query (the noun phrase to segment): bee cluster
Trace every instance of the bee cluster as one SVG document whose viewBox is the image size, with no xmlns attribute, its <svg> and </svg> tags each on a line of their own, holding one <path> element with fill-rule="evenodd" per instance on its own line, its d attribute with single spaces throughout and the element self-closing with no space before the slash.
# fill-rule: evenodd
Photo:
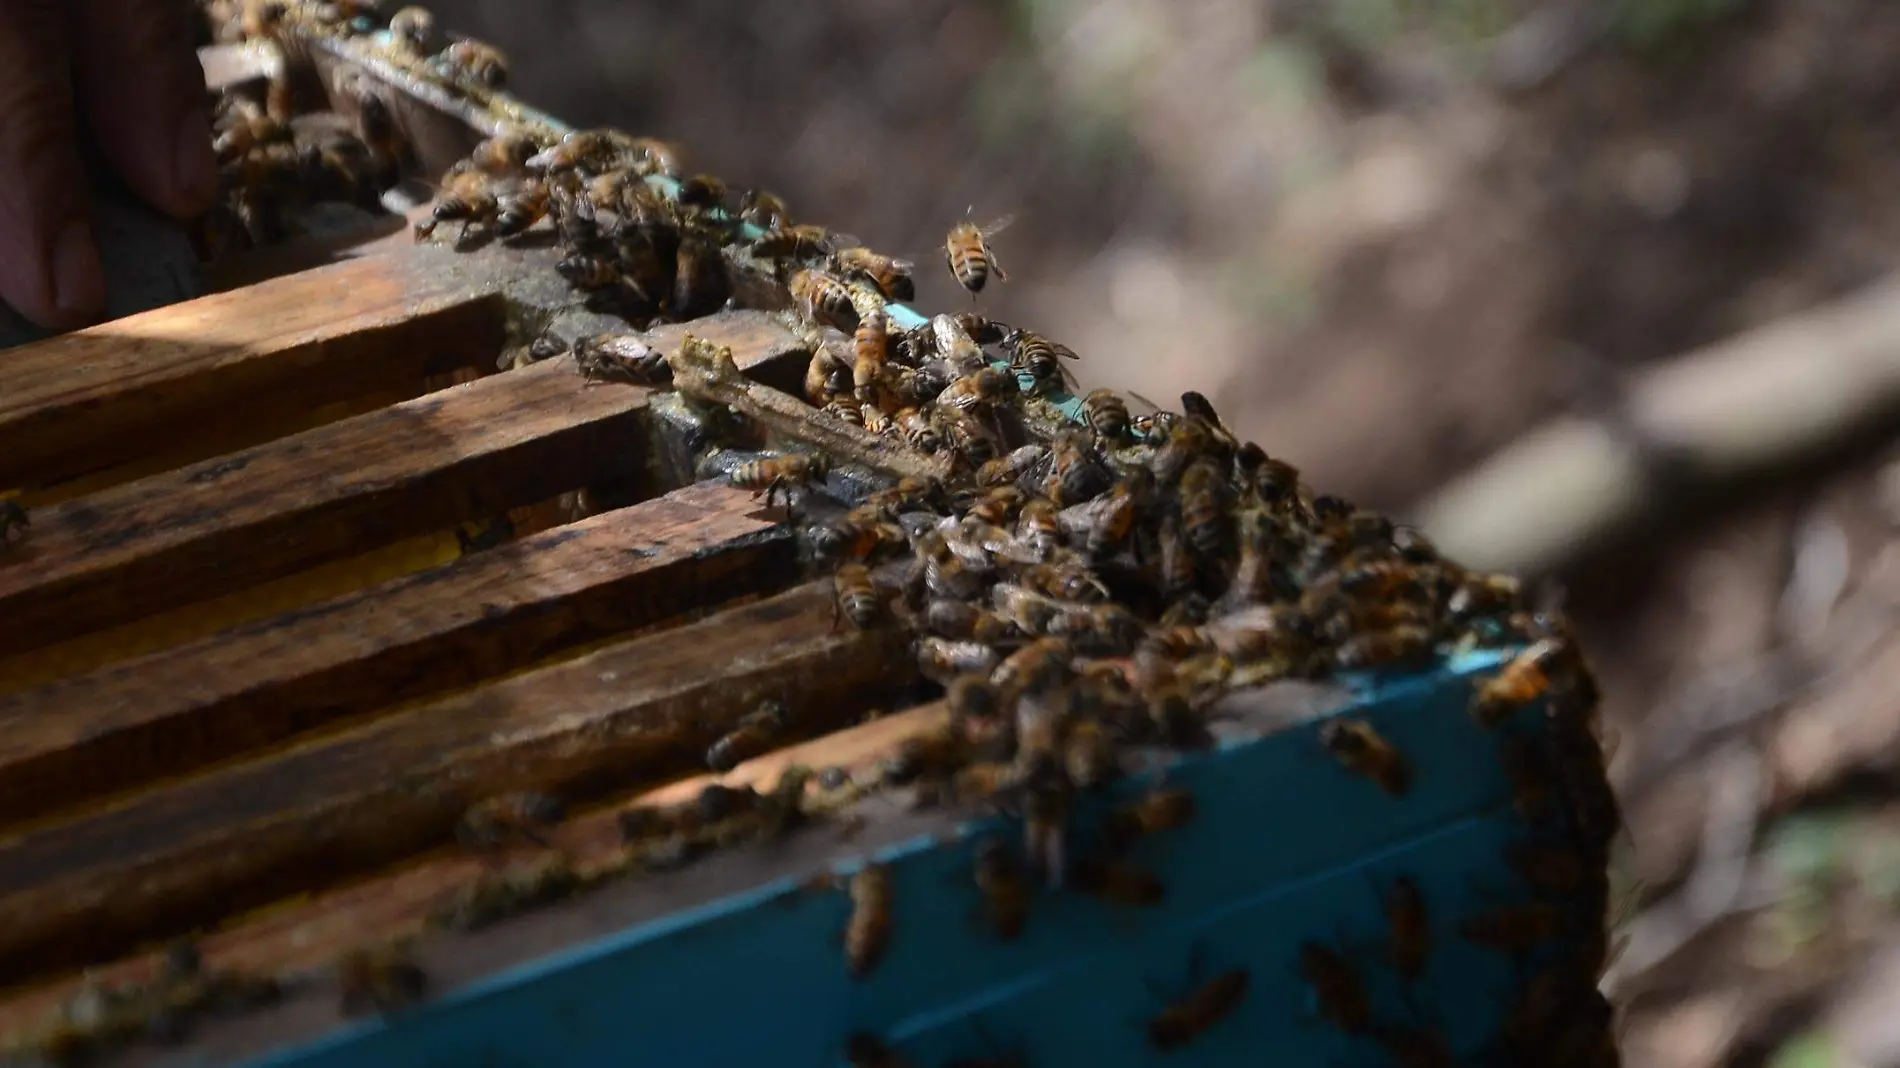
<svg viewBox="0 0 1900 1068">
<path fill-rule="evenodd" d="M 456 833 L 469 849 L 539 848 L 541 863 L 491 872 L 441 904 L 434 927 L 470 930 L 634 872 L 671 870 L 718 849 L 778 839 L 812 822 L 847 814 L 868 794 L 1003 816 L 1021 825 L 1020 845 L 999 836 L 976 848 L 971 875 L 995 939 L 1018 938 L 1038 887 L 1140 909 L 1166 901 L 1165 881 L 1133 859 L 1137 843 L 1194 821 L 1199 802 L 1189 789 L 1157 785 L 1079 833 L 1072 817 L 1135 769 L 1139 753 L 1207 749 L 1233 695 L 1282 680 L 1421 669 L 1477 649 L 1521 650 L 1471 695 L 1469 719 L 1492 740 L 1527 834 L 1505 857 L 1529 899 L 1448 924 L 1462 941 L 1509 956 L 1527 970 L 1490 1062 L 1601 1066 L 1617 1064 L 1611 1011 L 1595 984 L 1609 957 L 1607 856 L 1622 819 L 1605 780 L 1595 684 L 1565 621 L 1512 578 L 1470 571 L 1442 557 L 1423 534 L 1305 485 L 1294 467 L 1237 437 L 1202 394 L 1184 392 L 1178 412 L 1136 405 L 1111 390 L 1069 395 L 1070 347 L 970 311 L 921 319 L 896 303 L 915 299 L 914 265 L 792 217 L 780 197 L 686 172 L 673 145 L 604 128 L 557 135 L 526 124 L 484 141 L 446 173 L 417 239 L 455 228 L 455 246 L 554 235 L 560 276 L 589 307 L 641 328 L 752 301 L 741 274 L 770 279 L 762 304 L 785 308 L 814 345 L 803 386 L 811 424 L 846 425 L 932 469 L 852 493 L 834 475 L 854 461 L 791 442 L 724 467 L 724 478 L 788 509 L 807 557 L 832 583 L 837 626 L 907 630 L 920 674 L 943 691 L 946 720 L 895 745 L 868 779 L 794 766 L 769 791 L 714 783 L 689 802 L 620 812 L 623 852 L 584 866 L 552 847 L 548 833 L 567 813 L 554 798 L 515 793 L 471 808 Z M 378 125 L 378 89 L 344 72 L 361 118 L 347 137 L 299 142 L 298 125 L 267 100 L 227 99 L 217 125 L 232 211 L 251 241 L 275 239 L 251 218 L 282 189 L 352 200 L 392 179 L 403 146 Z M 432 20 L 418 7 L 384 17 L 377 4 L 215 0 L 207 5 L 220 40 L 319 32 L 360 36 L 478 98 L 505 84 L 505 59 L 466 40 L 431 55 Z M 1451 1053 L 1421 1022 L 1378 1018 L 1357 948 L 1310 939 L 1288 965 L 1308 984 L 1322 1020 L 1406 1065 L 1451 1064 Z M 568 354 L 589 381 L 692 391 L 701 367 L 731 367 L 731 354 L 689 336 L 677 353 L 662 353 L 628 331 L 533 343 L 528 360 Z M 1414 788 L 1414 763 L 1367 719 L 1336 715 L 1312 730 L 1315 748 L 1399 804 Z M 1150 1018 L 1145 1038 L 1157 1053 L 1182 1048 L 1246 1007 L 1250 975 L 1231 969 L 1210 977 Z M 843 935 L 845 967 L 860 980 L 874 974 L 892 942 L 894 883 L 885 866 L 868 863 L 842 885 L 852 904 Z M 1439 927 L 1417 882 L 1400 876 L 1383 885 L 1387 935 L 1380 963 L 1409 984 L 1421 979 Z M 426 977 L 394 947 L 337 962 L 344 1011 L 386 1010 L 423 996 Z M 709 748 L 705 763 L 717 774 L 777 747 L 794 727 L 785 706 L 769 701 Z M 973 296 L 1004 275 L 989 244 L 1004 224 L 962 221 L 945 238 L 948 272 Z M 845 1060 L 863 1067 L 904 1063 L 881 1037 L 864 1032 L 847 1040 Z M 0 537 L 25 519 L 0 510 Z"/>
<path fill-rule="evenodd" d="M 140 1040 L 173 1043 L 186 1038 L 196 1024 L 220 1016 L 241 1014 L 279 1001 L 286 989 L 278 978 L 233 970 L 206 967 L 195 945 L 186 941 L 166 949 L 155 975 L 143 982 L 113 986 L 90 984 L 66 1003 L 33 1044 L 39 1062 L 60 1065 L 86 1062 L 104 1049 Z M 16 1063 L 0 1050 L 0 1063 Z"/>
</svg>

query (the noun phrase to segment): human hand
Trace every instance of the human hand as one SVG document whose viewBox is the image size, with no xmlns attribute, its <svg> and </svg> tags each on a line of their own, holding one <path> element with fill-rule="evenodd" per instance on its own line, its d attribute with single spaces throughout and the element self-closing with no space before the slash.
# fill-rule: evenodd
<svg viewBox="0 0 1900 1068">
<path fill-rule="evenodd" d="M 189 0 L 0 0 L 0 298 L 41 326 L 65 330 L 93 320 L 105 309 L 105 283 L 91 219 L 89 188 L 79 145 L 85 138 L 138 196 L 169 214 L 184 218 L 208 210 L 216 196 L 217 173 L 204 106 L 204 79 L 191 43 Z"/>
</svg>

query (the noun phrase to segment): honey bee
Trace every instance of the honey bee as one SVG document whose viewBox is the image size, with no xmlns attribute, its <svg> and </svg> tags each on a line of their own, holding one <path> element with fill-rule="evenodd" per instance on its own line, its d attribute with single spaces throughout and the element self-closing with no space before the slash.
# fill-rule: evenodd
<svg viewBox="0 0 1900 1068">
<path fill-rule="evenodd" d="M 681 237 L 675 256 L 675 269 L 671 296 L 668 307 L 669 314 L 676 319 L 687 320 L 709 315 L 723 307 L 731 295 L 731 287 L 722 253 L 715 241 L 696 231 L 689 231 Z"/>
<path fill-rule="evenodd" d="M 1485 948 L 1513 954 L 1526 953 L 1556 939 L 1563 933 L 1565 914 L 1562 906 L 1551 902 L 1539 902 L 1533 904 L 1503 907 L 1469 917 L 1459 923 L 1459 936 L 1471 943 Z"/>
<path fill-rule="evenodd" d="M 356 1015 L 368 1009 L 387 1014 L 422 1000 L 427 990 L 427 976 L 405 949 L 393 946 L 377 949 L 352 951 L 339 958 L 334 967 L 340 992 L 340 1009 L 344 1015 Z"/>
<path fill-rule="evenodd" d="M 789 222 L 789 212 L 786 202 L 776 194 L 760 189 L 750 189 L 741 194 L 738 206 L 740 219 L 768 232 L 781 228 Z"/>
<path fill-rule="evenodd" d="M 776 494 L 784 493 L 789 505 L 792 488 L 798 485 L 814 486 L 823 484 L 830 471 L 830 460 L 823 455 L 793 453 L 758 459 L 739 466 L 728 475 L 729 482 L 736 487 L 752 490 L 755 497 L 763 495 L 765 503 L 769 508 Z"/>
<path fill-rule="evenodd" d="M 664 355 L 631 333 L 607 333 L 578 337 L 571 346 L 577 369 L 589 383 L 618 383 L 661 388 L 671 382 L 671 368 Z"/>
<path fill-rule="evenodd" d="M 1183 1001 L 1169 1005 L 1147 1023 L 1147 1039 L 1150 1047 L 1159 1052 L 1170 1052 L 1186 1047 L 1235 1012 L 1245 998 L 1249 984 L 1248 972 L 1234 969 L 1217 976 L 1195 990 Z"/>
<path fill-rule="evenodd" d="M 1023 585 L 1032 590 L 1056 599 L 1092 604 L 1109 600 L 1108 589 L 1094 573 L 1079 564 L 1048 563 L 1035 565 L 1022 569 L 1018 577 Z"/>
<path fill-rule="evenodd" d="M 999 527 L 1010 523 L 1026 506 L 1037 503 L 1029 501 L 1019 488 L 1007 485 L 992 488 L 973 498 L 966 498 L 970 503 L 959 506 L 965 508 L 965 519 L 983 524 L 990 527 Z"/>
<path fill-rule="evenodd" d="M 1503 667 L 1496 676 L 1480 684 L 1469 709 L 1472 718 L 1485 728 L 1496 729 L 1518 711 L 1543 698 L 1551 691 L 1551 675 L 1564 660 L 1574 655 L 1574 648 L 1563 639 L 1547 638 L 1532 644 Z"/>
<path fill-rule="evenodd" d="M 426 8 L 416 4 L 399 10 L 391 16 L 388 27 L 393 41 L 398 47 L 412 55 L 419 57 L 427 54 L 434 34 L 434 15 Z"/>
<path fill-rule="evenodd" d="M 859 313 L 853 301 L 850 288 L 834 276 L 814 269 L 801 269 L 793 272 L 787 284 L 790 295 L 800 314 L 808 321 L 834 327 L 846 333 L 853 333 L 859 324 Z"/>
<path fill-rule="evenodd" d="M 504 238 L 516 236 L 526 231 L 548 215 L 550 210 L 551 198 L 546 185 L 538 180 L 527 180 L 499 200 L 499 210 L 495 224 L 495 234 Z"/>
<path fill-rule="evenodd" d="M 1003 713 L 1003 700 L 990 680 L 979 675 L 967 675 L 952 681 L 944 694 L 944 707 L 950 710 L 950 718 L 959 722 L 966 720 L 993 720 Z"/>
<path fill-rule="evenodd" d="M 1217 558 L 1227 544 L 1229 519 L 1224 498 L 1226 488 L 1224 476 L 1211 460 L 1203 460 L 1190 465 L 1182 475 L 1177 487 L 1177 497 L 1182 515 L 1182 531 L 1190 547 L 1204 557 Z"/>
<path fill-rule="evenodd" d="M 874 403 L 877 388 L 888 360 L 889 338 L 887 317 L 881 307 L 874 306 L 862 310 L 853 338 L 853 383 L 856 396 L 862 404 Z"/>
<path fill-rule="evenodd" d="M 989 240 L 1009 225 L 1012 220 L 1006 217 L 981 227 L 967 220 L 958 223 L 950 230 L 945 243 L 946 262 L 951 273 L 958 283 L 975 297 L 984 287 L 992 273 L 1001 281 L 1008 281 L 1008 276 L 996 262 L 988 244 Z"/>
<path fill-rule="evenodd" d="M 829 344 L 817 345 L 807 368 L 804 380 L 805 395 L 814 405 L 822 407 L 834 400 L 847 400 L 854 405 L 858 403 L 852 393 L 853 364 L 840 356 Z"/>
<path fill-rule="evenodd" d="M 1067 347 L 1031 331 L 1017 329 L 1009 332 L 1002 342 L 1004 348 L 1009 351 L 1011 368 L 1029 375 L 1039 389 L 1048 390 L 1061 386 L 1068 373 L 1061 360 L 1079 360 L 1076 353 Z"/>
<path fill-rule="evenodd" d="M 709 769 L 718 773 L 724 773 L 741 763 L 767 752 L 782 733 L 789 721 L 789 711 L 781 701 L 769 700 L 741 719 L 735 729 L 719 738 L 706 752 L 705 761 Z"/>
<path fill-rule="evenodd" d="M 1021 865 L 1010 849 L 999 840 L 989 839 L 978 847 L 975 856 L 975 881 L 982 896 L 984 917 L 992 933 L 1000 940 L 1012 941 L 1019 937 L 1027 921 L 1032 890 Z"/>
<path fill-rule="evenodd" d="M 27 511 L 16 501 L 11 499 L 0 500 L 0 547 L 8 544 L 17 531 L 23 536 L 31 526 Z"/>
<path fill-rule="evenodd" d="M 1043 487 L 1044 495 L 1060 507 L 1068 507 L 1094 498 L 1111 488 L 1114 479 L 1097 457 L 1091 441 L 1081 432 L 1064 432 L 1052 441 L 1050 470 Z"/>
<path fill-rule="evenodd" d="M 926 629 L 943 638 L 974 641 L 992 645 L 1011 640 L 1018 636 L 1016 628 L 997 614 L 963 601 L 947 599 L 934 599 L 926 607 L 923 621 Z"/>
<path fill-rule="evenodd" d="M 1051 619 L 1047 628 L 1048 635 L 1069 638 L 1080 652 L 1093 656 L 1123 656 L 1129 654 L 1141 639 L 1145 625 L 1139 617 L 1119 605 L 1111 604 L 1062 606 Z"/>
<path fill-rule="evenodd" d="M 279 32 L 288 13 L 288 8 L 284 0 L 245 0 L 242 9 L 241 24 L 244 37 L 249 40 L 272 38 Z"/>
<path fill-rule="evenodd" d="M 1117 850 L 1124 848 L 1137 838 L 1179 828 L 1194 820 L 1197 807 L 1194 795 L 1185 788 L 1156 788 L 1138 801 L 1123 805 L 1111 811 L 1104 824 L 1103 834 L 1110 847 Z"/>
<path fill-rule="evenodd" d="M 563 819 L 564 807 L 558 799 L 534 793 L 516 792 L 501 795 L 478 803 L 464 813 L 456 829 L 457 838 L 470 848 L 492 849 L 516 840 L 523 840 L 545 848 L 551 845 L 541 832 Z"/>
<path fill-rule="evenodd" d="M 420 240 L 430 237 L 440 223 L 454 221 L 462 222 L 462 233 L 458 239 L 465 238 L 470 227 L 478 224 L 485 225 L 492 223 L 499 214 L 499 199 L 491 178 L 478 170 L 451 171 L 446 178 L 442 196 L 437 200 L 429 218 L 417 221 L 414 228 L 415 237 Z"/>
<path fill-rule="evenodd" d="M 1394 880 L 1388 889 L 1385 898 L 1385 912 L 1390 933 L 1389 956 L 1394 971 L 1406 981 L 1415 981 L 1423 975 L 1431 949 L 1430 919 L 1423 893 L 1412 879 L 1400 877 Z"/>
<path fill-rule="evenodd" d="M 834 625 L 837 617 L 848 619 L 858 629 L 867 629 L 876 623 L 883 608 L 868 568 L 860 564 L 845 564 L 838 568 L 834 576 L 835 595 L 834 600 Z"/>
<path fill-rule="evenodd" d="M 557 143 L 534 154 L 524 164 L 527 169 L 554 175 L 569 171 L 579 170 L 594 176 L 615 169 L 625 163 L 627 153 L 623 137 L 615 131 L 603 129 L 571 131 Z"/>
<path fill-rule="evenodd" d="M 470 39 L 464 39 L 451 44 L 441 54 L 441 64 L 453 76 L 470 78 L 489 89 L 498 90 L 504 88 L 508 80 L 508 64 L 504 53 L 490 45 Z"/>
<path fill-rule="evenodd" d="M 1014 483 L 1048 456 L 1048 448 L 1039 444 L 1028 444 L 982 465 L 976 473 L 977 486 L 991 487 Z"/>
<path fill-rule="evenodd" d="M 1534 825 L 1544 825 L 1555 815 L 1555 785 L 1557 773 L 1551 761 L 1540 745 L 1529 739 L 1514 735 L 1505 735 L 1499 742 L 1499 759 L 1511 784 L 1515 806 L 1521 818 Z"/>
<path fill-rule="evenodd" d="M 857 979 L 866 978 L 880 962 L 889 946 L 893 930 L 894 895 L 892 877 L 888 868 L 880 864 L 867 864 L 850 881 L 849 888 L 852 910 L 845 929 L 844 943 L 850 974 Z"/>
<path fill-rule="evenodd" d="M 1173 422 L 1164 439 L 1156 448 L 1149 465 L 1158 483 L 1165 485 L 1173 484 L 1190 465 L 1201 458 L 1214 455 L 1214 435 L 1203 421 L 1183 416 Z"/>
<path fill-rule="evenodd" d="M 845 1060 L 851 1068 L 908 1068 L 908 1062 L 883 1041 L 867 1033 L 855 1033 L 846 1041 Z"/>
<path fill-rule="evenodd" d="M 683 206 L 704 209 L 722 208 L 728 194 L 727 187 L 721 179 L 709 174 L 698 174 L 679 183 L 676 201 Z"/>
<path fill-rule="evenodd" d="M 916 653 L 919 670 L 928 679 L 946 685 L 958 676 L 971 673 L 988 674 L 997 668 L 1001 658 L 995 647 L 974 641 L 951 641 L 934 637 L 925 637 L 916 642 Z"/>
<path fill-rule="evenodd" d="M 1063 768 L 1069 782 L 1082 789 L 1092 789 L 1109 781 L 1121 773 L 1117 741 L 1107 726 L 1096 720 L 1076 719 L 1067 730 L 1062 743 Z"/>
<path fill-rule="evenodd" d="M 839 239 L 823 227 L 811 224 L 789 224 L 767 230 L 752 246 L 752 252 L 761 259 L 798 261 L 821 259 L 828 256 Z"/>
<path fill-rule="evenodd" d="M 1524 884 L 1537 893 L 1559 897 L 1569 897 L 1582 888 L 1591 876 L 1591 869 L 1582 855 L 1574 849 L 1554 842 L 1529 841 L 1515 845 L 1507 849 L 1506 856 L 1513 870 Z"/>
<path fill-rule="evenodd" d="M 1178 513 L 1170 512 L 1162 521 L 1156 536 L 1158 554 L 1157 573 L 1163 595 L 1171 601 L 1182 601 L 1193 594 L 1198 584 L 1198 572 L 1188 542 L 1183 534 Z"/>
<path fill-rule="evenodd" d="M 1012 583 L 1003 582 L 995 585 L 991 591 L 992 602 L 999 616 L 1025 634 L 1044 635 L 1061 607 L 1056 601 L 1040 593 Z"/>
<path fill-rule="evenodd" d="M 952 551 L 942 533 L 933 529 L 913 539 L 914 557 L 909 577 L 906 583 L 908 601 L 914 605 L 922 603 L 921 592 L 940 598 L 962 599 L 976 596 L 981 590 L 984 580 L 982 573 L 971 567 L 957 553 Z"/>
<path fill-rule="evenodd" d="M 1006 700 L 1017 695 L 1039 692 L 1064 681 L 1071 675 L 1072 643 L 1060 638 L 1041 638 L 1026 645 L 1009 656 L 993 672 L 992 681 Z M 1018 748 L 1036 748 L 1026 735 L 1032 732 L 1019 728 Z M 1045 749 L 1049 754 L 1054 754 L 1056 743 L 1053 724 Z"/>
<path fill-rule="evenodd" d="M 1071 873 L 1074 888 L 1079 892 L 1117 906 L 1143 908 L 1160 906 L 1166 899 L 1166 885 L 1155 875 L 1134 865 L 1097 858 L 1084 858 L 1077 861 Z"/>
<path fill-rule="evenodd" d="M 911 262 L 887 256 L 860 246 L 852 246 L 832 251 L 829 260 L 830 269 L 843 278 L 861 278 L 873 286 L 884 299 L 895 301 L 910 301 L 915 299 L 915 289 L 911 274 L 914 266 Z"/>
<path fill-rule="evenodd" d="M 1415 624 L 1403 624 L 1376 631 L 1353 635 L 1334 650 L 1334 662 L 1342 670 L 1356 671 L 1388 666 L 1415 664 L 1430 656 L 1433 646 L 1433 636 L 1430 628 Z"/>
<path fill-rule="evenodd" d="M 1366 990 L 1356 970 L 1343 956 L 1316 942 L 1306 942 L 1301 947 L 1300 972 L 1317 997 L 1321 1015 L 1340 1031 L 1347 1034 L 1367 1034 L 1371 1025 L 1371 1009 Z"/>
<path fill-rule="evenodd" d="M 1405 794 L 1411 787 L 1411 773 L 1409 761 L 1367 722 L 1350 719 L 1331 719 L 1320 728 L 1319 739 L 1341 764 L 1371 780 L 1387 793 L 1396 796 Z"/>
<path fill-rule="evenodd" d="M 929 418 L 951 454 L 970 466 L 980 466 L 996 457 L 996 441 L 990 431 L 968 413 L 954 406 L 931 405 Z"/>
<path fill-rule="evenodd" d="M 1037 561 L 1048 561 L 1062 545 L 1062 534 L 1059 513 L 1054 503 L 1044 499 L 1036 499 L 1025 504 L 1018 519 L 1017 538 L 1028 551 L 1031 558 Z"/>
<path fill-rule="evenodd" d="M 1081 517 L 1086 534 L 1084 544 L 1087 555 L 1097 559 L 1126 544 L 1139 523 L 1153 489 L 1152 477 L 1145 468 L 1136 468 L 1129 476 L 1117 482 L 1107 494 L 1088 504 L 1086 514 Z"/>
<path fill-rule="evenodd" d="M 264 145 L 289 143 L 292 139 L 292 131 L 288 125 L 279 121 L 254 104 L 241 98 L 234 98 L 233 106 L 221 116 L 213 146 L 215 154 L 220 163 L 228 163 L 240 159 L 255 148 Z"/>
</svg>

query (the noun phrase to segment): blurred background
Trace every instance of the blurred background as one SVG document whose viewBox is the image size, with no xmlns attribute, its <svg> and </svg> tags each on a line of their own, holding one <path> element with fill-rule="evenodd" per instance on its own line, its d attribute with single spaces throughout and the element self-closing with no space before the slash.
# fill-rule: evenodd
<svg viewBox="0 0 1900 1068">
<path fill-rule="evenodd" d="M 1900 285 L 1887 279 L 1900 257 L 1900 3 L 1887 0 L 842 0 L 791 4 L 730 0 L 435 0 L 445 28 L 503 46 L 522 97 L 578 124 L 608 124 L 681 142 L 693 167 L 783 194 L 795 213 L 919 261 L 921 308 L 968 306 L 939 265 L 941 234 L 960 216 L 1015 219 L 993 244 L 1012 281 L 985 292 L 982 312 L 1059 337 L 1083 354 L 1082 383 L 1132 390 L 1171 406 L 1183 387 L 1204 390 L 1236 426 L 1329 491 L 1420 521 L 1466 564 L 1521 569 L 1562 584 L 1604 681 L 1630 831 L 1623 867 L 1626 947 L 1607 980 L 1625 1011 L 1626 1064 L 1637 1065 L 1900 1065 L 1900 546 Z"/>
</svg>

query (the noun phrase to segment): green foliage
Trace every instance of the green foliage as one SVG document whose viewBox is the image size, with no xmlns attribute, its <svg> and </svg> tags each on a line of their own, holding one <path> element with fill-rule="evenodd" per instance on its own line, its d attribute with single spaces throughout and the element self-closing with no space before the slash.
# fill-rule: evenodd
<svg viewBox="0 0 1900 1068">
<path fill-rule="evenodd" d="M 1801 1033 L 1792 1038 L 1778 1049 L 1769 1061 L 1769 1068 L 1832 1068 L 1847 1063 L 1832 1038 L 1825 1032 L 1816 1030 Z"/>
<path fill-rule="evenodd" d="M 1616 0 L 1611 17 L 1611 32 L 1626 44 L 1639 50 L 1652 51 L 1681 46 L 1690 42 L 1695 35 L 1743 9 L 1748 0 Z"/>
</svg>

